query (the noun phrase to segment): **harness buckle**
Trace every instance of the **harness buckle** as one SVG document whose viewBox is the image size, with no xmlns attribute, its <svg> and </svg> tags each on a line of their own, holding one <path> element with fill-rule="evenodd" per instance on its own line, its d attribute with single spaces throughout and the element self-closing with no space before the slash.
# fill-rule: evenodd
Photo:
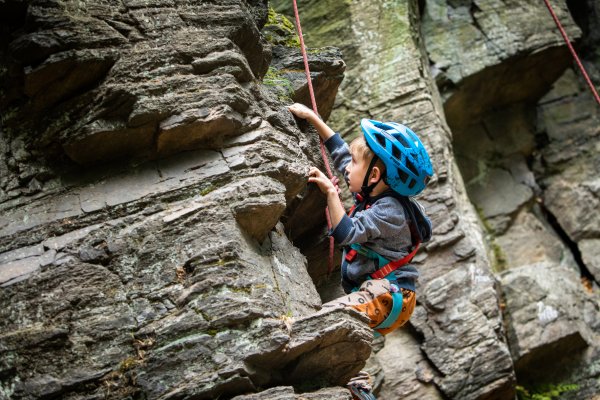
<svg viewBox="0 0 600 400">
<path fill-rule="evenodd" d="M 345 260 L 349 262 L 353 262 L 356 257 L 358 253 L 355 249 L 350 249 L 347 253 L 345 257 Z"/>
</svg>

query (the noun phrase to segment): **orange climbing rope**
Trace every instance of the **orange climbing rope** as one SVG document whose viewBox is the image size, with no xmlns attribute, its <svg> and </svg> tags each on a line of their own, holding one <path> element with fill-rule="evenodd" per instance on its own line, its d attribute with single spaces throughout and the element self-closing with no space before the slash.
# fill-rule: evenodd
<svg viewBox="0 0 600 400">
<path fill-rule="evenodd" d="M 293 5 L 295 16 L 297 30 L 300 42 L 304 65 L 312 108 L 315 114 L 319 115 L 314 94 L 310 73 L 306 51 L 303 38 L 298 9 L 296 0 L 293 0 Z M 337 188 L 336 181 L 329 164 L 323 141 L 320 137 L 320 146 L 321 154 L 328 176 Z M 328 273 L 331 273 L 333 269 L 334 243 L 334 239 L 330 235 L 329 242 L 329 256 Z M 329 230 L 331 230 L 332 226 L 329 209 L 327 208 L 325 213 Z"/>
<path fill-rule="evenodd" d="M 579 68 L 591 91 L 597 103 L 600 105 L 600 97 L 597 92 L 583 65 L 580 60 L 571 43 L 562 25 L 550 4 L 548 0 L 544 0 L 545 3 L 560 32 L 570 51 Z"/>
</svg>

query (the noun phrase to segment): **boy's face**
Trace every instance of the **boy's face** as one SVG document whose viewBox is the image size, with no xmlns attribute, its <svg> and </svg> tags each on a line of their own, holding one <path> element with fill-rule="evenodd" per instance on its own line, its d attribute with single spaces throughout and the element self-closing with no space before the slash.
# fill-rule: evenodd
<svg viewBox="0 0 600 400">
<path fill-rule="evenodd" d="M 351 162 L 347 164 L 346 169 L 347 174 L 348 172 L 348 178 L 349 190 L 353 193 L 357 193 L 361 191 L 362 186 L 367 169 L 369 164 L 369 160 L 365 160 L 361 157 L 357 157 L 355 154 L 351 154 L 352 158 Z"/>
</svg>

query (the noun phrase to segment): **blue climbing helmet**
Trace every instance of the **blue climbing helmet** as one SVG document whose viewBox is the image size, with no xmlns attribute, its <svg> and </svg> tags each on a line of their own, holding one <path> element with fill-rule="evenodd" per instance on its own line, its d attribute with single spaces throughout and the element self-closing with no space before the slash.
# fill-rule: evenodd
<svg viewBox="0 0 600 400">
<path fill-rule="evenodd" d="M 386 168 L 384 181 L 393 190 L 402 196 L 415 196 L 423 190 L 433 175 L 433 168 L 427 151 L 420 140 L 414 132 L 404 125 L 392 122 L 382 122 L 366 119 L 361 119 L 361 127 L 368 145 L 377 157 L 382 160 Z M 369 175 L 374 161 L 366 174 Z"/>
</svg>

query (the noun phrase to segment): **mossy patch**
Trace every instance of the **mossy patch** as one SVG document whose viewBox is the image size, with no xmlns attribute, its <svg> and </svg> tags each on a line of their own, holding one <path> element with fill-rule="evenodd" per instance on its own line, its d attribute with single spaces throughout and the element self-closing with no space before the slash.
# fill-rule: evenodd
<svg viewBox="0 0 600 400">
<path fill-rule="evenodd" d="M 211 336 L 213 337 L 217 335 L 216 334 L 220 331 L 217 329 L 212 328 L 207 330 L 206 329 L 206 333 Z"/>
<path fill-rule="evenodd" d="M 551 400 L 559 398 L 563 394 L 567 392 L 578 390 L 579 386 L 576 384 L 545 384 L 538 387 L 530 388 L 526 388 L 518 384 L 516 388 L 517 394 L 517 398 L 520 400 Z"/>
<path fill-rule="evenodd" d="M 506 270 L 508 266 L 508 261 L 504 252 L 500 245 L 497 244 L 495 240 L 496 238 L 496 233 L 495 231 L 487 220 L 481 208 L 475 205 L 474 206 L 479 218 L 486 232 L 487 241 L 491 251 L 492 260 L 492 271 L 496 273 Z"/>
<path fill-rule="evenodd" d="M 294 90 L 291 81 L 287 79 L 281 75 L 280 71 L 270 66 L 263 79 L 263 84 L 273 88 L 277 94 L 279 100 L 283 102 L 291 101 L 291 99 L 294 94 Z"/>
<path fill-rule="evenodd" d="M 252 288 L 250 287 L 236 287 L 230 286 L 226 288 L 235 293 L 241 293 L 245 294 L 250 295 L 252 291 Z"/>
<path fill-rule="evenodd" d="M 129 357 L 123 360 L 122 360 L 120 364 L 119 365 L 119 371 L 124 372 L 128 371 L 138 366 L 141 362 L 142 361 L 135 357 Z"/>
<path fill-rule="evenodd" d="M 210 193 L 216 189 L 216 186 L 214 186 L 211 184 L 210 183 L 209 185 L 202 187 L 199 192 L 200 196 L 205 196 Z"/>
<path fill-rule="evenodd" d="M 267 41 L 275 45 L 283 45 L 289 47 L 300 47 L 300 41 L 295 28 L 291 21 L 285 16 L 276 12 L 272 7 L 269 6 L 267 23 L 265 25 L 263 29 L 263 35 Z"/>
<path fill-rule="evenodd" d="M 490 245 L 492 250 L 493 256 L 493 261 L 492 270 L 495 272 L 500 272 L 506 270 L 508 266 L 508 262 L 504 253 L 501 247 L 492 239 Z"/>
</svg>

